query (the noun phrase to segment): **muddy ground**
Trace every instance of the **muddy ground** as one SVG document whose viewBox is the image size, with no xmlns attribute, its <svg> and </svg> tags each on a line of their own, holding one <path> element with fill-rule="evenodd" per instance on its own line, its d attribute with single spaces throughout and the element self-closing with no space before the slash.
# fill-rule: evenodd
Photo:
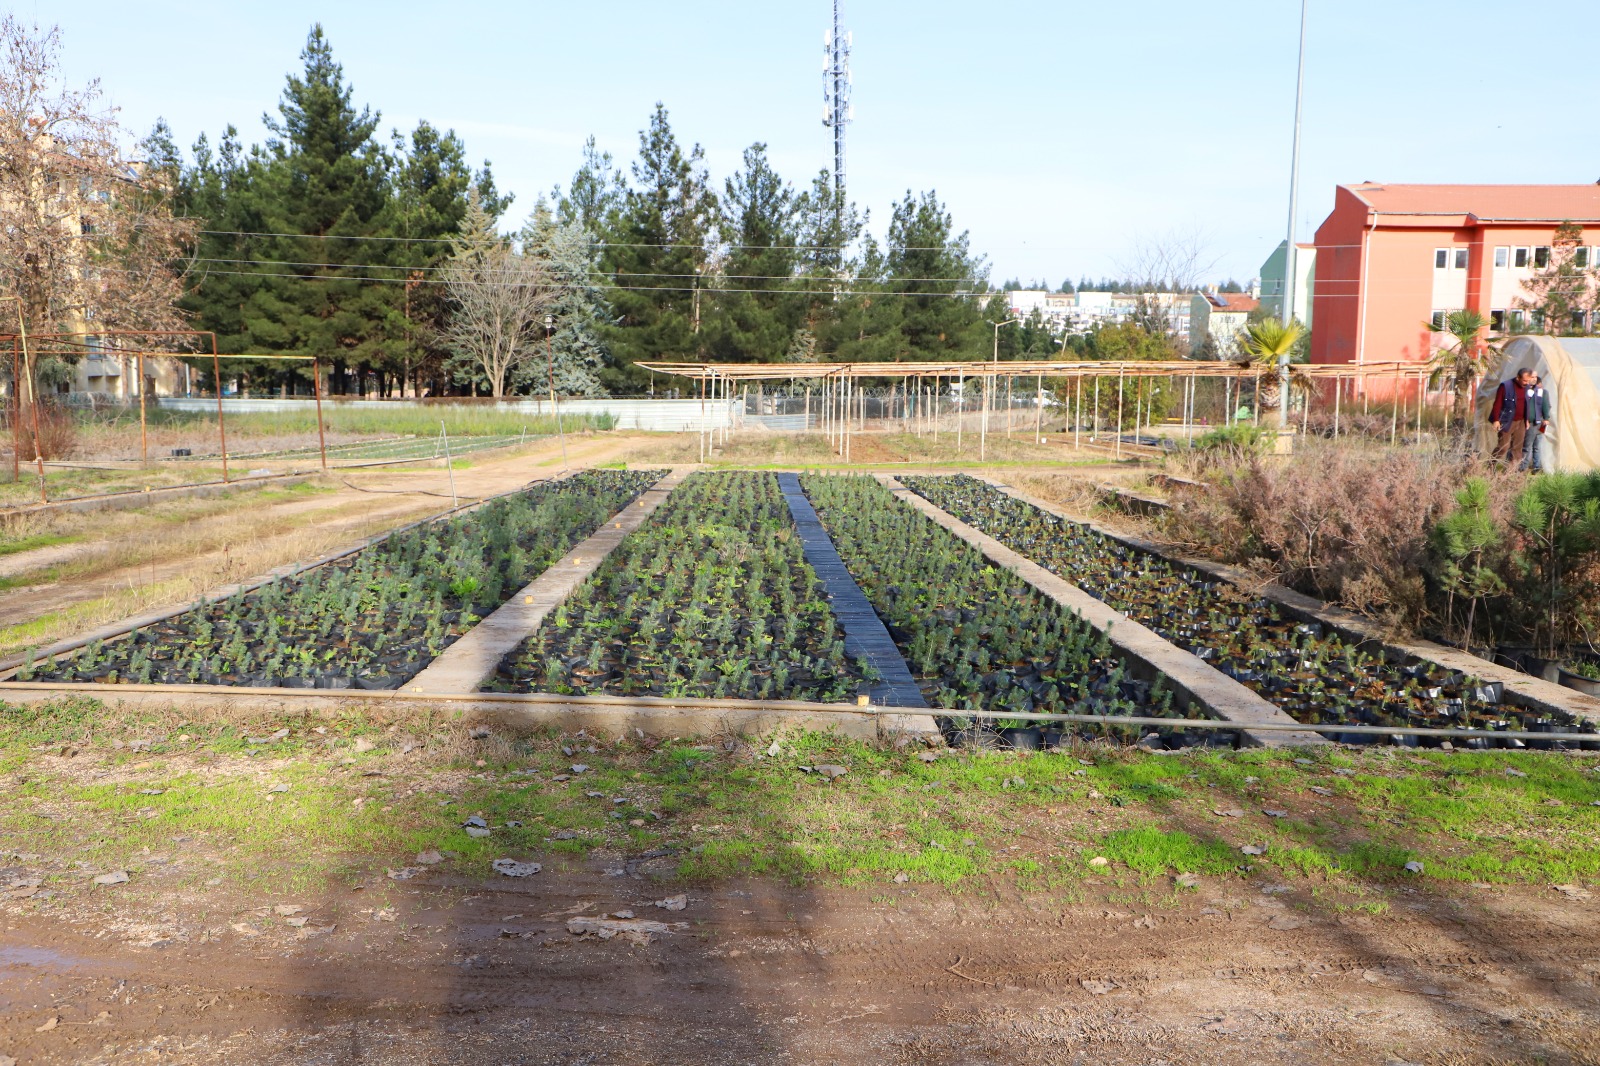
<svg viewBox="0 0 1600 1066">
<path fill-rule="evenodd" d="M 6 903 L 0 935 L 0 1060 L 21 1063 L 222 1063 L 705 1064 L 784 1063 L 1011 1064 L 1600 1062 L 1596 903 L 1530 888 L 1463 888 L 1454 896 L 1414 890 L 1387 915 L 1330 915 L 1312 897 L 1269 882 L 1209 882 L 1156 911 L 1135 911 L 1092 897 L 1066 906 L 999 881 L 957 894 L 932 886 L 886 885 L 876 889 L 796 888 L 765 881 L 698 886 L 658 883 L 651 863 L 556 858 L 530 877 L 463 882 L 420 870 L 403 882 L 380 877 L 332 895 L 249 898 L 113 884 L 56 900 L 22 899 Z M 604 940 L 571 919 L 630 913 L 621 933 Z M 656 905 L 684 893 L 681 911 Z M 11 858 L 13 879 L 28 864 Z"/>
</svg>

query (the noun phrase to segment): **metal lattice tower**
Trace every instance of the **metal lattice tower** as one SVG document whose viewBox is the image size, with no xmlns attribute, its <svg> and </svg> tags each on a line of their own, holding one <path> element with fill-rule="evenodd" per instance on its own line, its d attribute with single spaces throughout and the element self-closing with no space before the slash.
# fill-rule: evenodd
<svg viewBox="0 0 1600 1066">
<path fill-rule="evenodd" d="M 850 101 L 851 89 L 850 55 L 853 35 L 844 31 L 841 25 L 841 0 L 833 0 L 833 30 L 825 31 L 823 72 L 824 94 L 823 125 L 834 130 L 834 176 L 836 189 L 842 202 L 845 186 L 845 127 L 853 118 L 853 107 Z"/>
</svg>

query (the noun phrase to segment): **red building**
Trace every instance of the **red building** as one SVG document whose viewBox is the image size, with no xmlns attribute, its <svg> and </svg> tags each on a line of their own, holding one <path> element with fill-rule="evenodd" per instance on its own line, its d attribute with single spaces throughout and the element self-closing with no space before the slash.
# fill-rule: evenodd
<svg viewBox="0 0 1600 1066">
<path fill-rule="evenodd" d="M 1334 209 L 1317 231 L 1311 360 L 1315 363 L 1356 363 L 1427 360 L 1434 338 L 1424 324 L 1456 309 L 1474 309 L 1490 318 L 1494 331 L 1534 326 L 1556 332 L 1600 326 L 1586 319 L 1558 325 L 1527 322 L 1516 305 L 1525 280 L 1548 264 L 1555 231 L 1562 222 L 1574 222 L 1586 230 L 1574 264 L 1594 265 L 1600 238 L 1600 185 L 1394 185 L 1364 183 L 1337 186 Z"/>
</svg>

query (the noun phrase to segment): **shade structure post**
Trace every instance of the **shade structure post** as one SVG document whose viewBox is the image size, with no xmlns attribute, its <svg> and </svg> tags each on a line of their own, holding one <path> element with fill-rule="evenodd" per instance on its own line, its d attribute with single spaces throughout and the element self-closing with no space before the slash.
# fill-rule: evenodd
<svg viewBox="0 0 1600 1066">
<path fill-rule="evenodd" d="M 225 424 L 223 408 L 223 391 L 220 373 L 220 358 L 218 354 L 214 333 L 212 337 L 214 378 L 217 396 L 217 407 L 219 427 L 219 439 L 221 454 L 223 482 L 228 484 L 229 478 L 229 469 L 226 443 Z"/>
<path fill-rule="evenodd" d="M 11 396 L 13 413 L 11 424 L 13 439 L 13 483 L 20 481 L 20 462 L 22 405 L 21 398 L 21 387 L 22 381 L 21 372 L 20 349 L 14 337 L 13 346 L 13 374 Z"/>
<path fill-rule="evenodd" d="M 1093 388 L 1091 428 L 1090 438 L 1091 442 L 1097 442 L 1098 422 L 1099 412 L 1098 408 L 1099 390 L 1099 375 L 1095 374 L 1093 381 Z"/>
<path fill-rule="evenodd" d="M 1074 430 L 1074 450 L 1081 449 L 1082 381 L 1082 374 L 1074 376 L 1075 392 L 1075 411 L 1073 420 Z"/>
<path fill-rule="evenodd" d="M 1043 444 L 1042 431 L 1042 414 L 1044 406 L 1044 395 L 1042 385 L 1043 375 L 1039 374 L 1036 381 L 1036 394 L 1035 398 L 1036 416 L 1035 435 L 1037 444 Z"/>
<path fill-rule="evenodd" d="M 1340 420 L 1343 385 L 1343 375 L 1335 375 L 1335 395 L 1333 429 L 1333 439 L 1337 440 L 1340 428 Z"/>
<path fill-rule="evenodd" d="M 1419 399 L 1417 411 L 1417 440 L 1420 445 L 1423 424 L 1423 410 L 1427 397 L 1427 385 L 1425 376 L 1419 371 L 1418 375 L 1419 389 Z"/>
<path fill-rule="evenodd" d="M 957 419 L 958 438 L 957 447 L 958 456 L 962 452 L 964 415 L 966 398 L 964 387 L 964 371 L 958 378 L 961 404 L 958 410 Z"/>
<path fill-rule="evenodd" d="M 136 370 L 138 381 L 140 408 L 141 452 L 141 465 L 148 465 L 149 461 L 148 448 L 146 399 L 145 394 L 144 352 L 136 353 Z"/>
<path fill-rule="evenodd" d="M 1122 429 L 1121 424 L 1124 412 L 1124 371 L 1119 366 L 1118 385 L 1118 400 L 1116 422 L 1114 429 L 1115 436 L 1114 455 L 1120 459 L 1122 443 Z"/>
<path fill-rule="evenodd" d="M 982 407 L 980 421 L 980 460 L 984 460 L 986 456 L 986 432 L 989 419 L 991 387 L 994 377 L 985 377 L 980 381 L 983 389 L 982 400 Z"/>
<path fill-rule="evenodd" d="M 1397 363 L 1395 371 L 1391 410 L 1391 447 L 1397 443 L 1397 432 L 1400 404 L 1400 369 Z"/>
<path fill-rule="evenodd" d="M 326 472 L 328 468 L 322 405 L 322 391 L 320 385 L 320 357 L 313 357 L 313 380 L 319 436 L 319 447 L 322 471 Z"/>
<path fill-rule="evenodd" d="M 1012 433 L 1013 403 L 1013 377 L 1008 374 L 1007 379 L 1006 400 L 1007 398 L 1006 423 L 1006 433 L 1007 439 L 1011 439 Z"/>
</svg>

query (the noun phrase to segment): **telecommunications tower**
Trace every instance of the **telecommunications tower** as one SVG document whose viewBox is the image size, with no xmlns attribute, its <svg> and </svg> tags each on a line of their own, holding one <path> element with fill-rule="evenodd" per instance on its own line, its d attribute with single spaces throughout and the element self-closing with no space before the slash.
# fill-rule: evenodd
<svg viewBox="0 0 1600 1066">
<path fill-rule="evenodd" d="M 844 31 L 841 26 L 841 0 L 833 0 L 833 25 L 831 31 L 825 31 L 823 72 L 824 94 L 823 125 L 834 130 L 834 174 L 835 186 L 842 203 L 845 184 L 845 125 L 853 119 L 853 107 L 850 102 L 851 88 L 850 57 L 853 35 Z"/>
</svg>

